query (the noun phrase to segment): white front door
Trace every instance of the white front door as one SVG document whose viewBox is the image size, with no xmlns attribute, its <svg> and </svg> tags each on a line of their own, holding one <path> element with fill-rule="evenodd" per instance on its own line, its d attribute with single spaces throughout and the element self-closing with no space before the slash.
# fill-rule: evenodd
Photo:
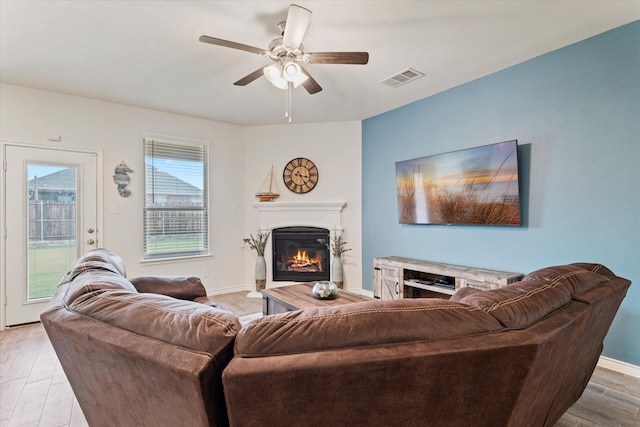
<svg viewBox="0 0 640 427">
<path fill-rule="evenodd" d="M 87 250 L 98 247 L 96 178 L 97 154 L 91 153 L 7 145 L 5 149 L 6 170 L 5 175 L 5 223 L 6 227 L 5 262 L 6 303 L 5 322 L 7 326 L 39 321 L 39 316 L 55 291 L 58 283 L 68 270 L 74 260 Z"/>
</svg>

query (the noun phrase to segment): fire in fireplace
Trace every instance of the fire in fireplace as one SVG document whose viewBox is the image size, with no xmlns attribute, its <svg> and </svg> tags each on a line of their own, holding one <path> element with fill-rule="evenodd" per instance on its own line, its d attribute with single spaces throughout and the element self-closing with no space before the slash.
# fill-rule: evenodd
<svg viewBox="0 0 640 427">
<path fill-rule="evenodd" d="M 310 258 L 306 250 L 298 250 L 296 254 L 285 258 L 282 264 L 282 268 L 288 271 L 313 272 L 317 272 L 322 271 L 322 262 L 320 258 L 316 257 Z"/>
<path fill-rule="evenodd" d="M 329 233 L 327 229 L 312 227 L 285 227 L 272 230 L 273 266 L 273 281 L 306 281 L 329 280 L 330 275 L 329 266 Z"/>
</svg>

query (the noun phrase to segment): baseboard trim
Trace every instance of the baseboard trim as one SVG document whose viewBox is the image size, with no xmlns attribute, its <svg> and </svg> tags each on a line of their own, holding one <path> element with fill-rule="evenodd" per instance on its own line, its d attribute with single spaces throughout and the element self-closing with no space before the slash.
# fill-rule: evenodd
<svg viewBox="0 0 640 427">
<path fill-rule="evenodd" d="M 208 290 L 207 293 L 208 296 L 213 296 L 217 295 L 238 292 L 244 292 L 255 291 L 255 285 L 252 286 L 248 285 L 238 285 L 236 286 L 231 286 L 213 289 L 214 290 Z"/>
<path fill-rule="evenodd" d="M 360 289 L 352 289 L 346 288 L 345 290 L 361 295 L 371 298 L 375 298 L 374 297 L 373 291 L 368 290 L 359 288 Z"/>
<path fill-rule="evenodd" d="M 602 368 L 609 369 L 620 373 L 638 378 L 640 378 L 640 366 L 638 366 L 625 362 L 603 356 L 600 356 L 599 360 L 597 365 Z"/>
</svg>

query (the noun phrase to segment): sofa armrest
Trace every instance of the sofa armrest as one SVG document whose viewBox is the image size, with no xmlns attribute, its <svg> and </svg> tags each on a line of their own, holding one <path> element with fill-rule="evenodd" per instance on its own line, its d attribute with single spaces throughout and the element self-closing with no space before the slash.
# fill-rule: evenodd
<svg viewBox="0 0 640 427">
<path fill-rule="evenodd" d="M 142 276 L 130 279 L 131 282 L 139 293 L 152 293 L 165 295 L 184 300 L 194 300 L 201 297 L 206 297 L 206 291 L 199 277 L 189 276 Z"/>
</svg>

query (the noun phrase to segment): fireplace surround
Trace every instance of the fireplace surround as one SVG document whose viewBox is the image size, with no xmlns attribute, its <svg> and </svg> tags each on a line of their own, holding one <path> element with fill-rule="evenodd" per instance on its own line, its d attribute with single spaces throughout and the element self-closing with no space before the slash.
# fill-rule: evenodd
<svg viewBox="0 0 640 427">
<path fill-rule="evenodd" d="M 284 202 L 263 202 L 254 204 L 254 208 L 258 211 L 259 216 L 258 227 L 261 232 L 272 232 L 276 229 L 290 227 L 301 227 L 320 228 L 328 230 L 330 238 L 343 232 L 342 219 L 342 212 L 347 203 L 343 202 L 310 202 L 306 203 Z M 267 287 L 287 285 L 286 281 L 273 281 L 273 251 L 265 251 L 265 259 L 271 271 L 267 271 Z M 287 283 L 295 283 L 294 279 Z M 327 270 L 330 262 L 328 259 Z M 272 242 L 273 247 L 273 236 L 271 236 Z"/>
</svg>

